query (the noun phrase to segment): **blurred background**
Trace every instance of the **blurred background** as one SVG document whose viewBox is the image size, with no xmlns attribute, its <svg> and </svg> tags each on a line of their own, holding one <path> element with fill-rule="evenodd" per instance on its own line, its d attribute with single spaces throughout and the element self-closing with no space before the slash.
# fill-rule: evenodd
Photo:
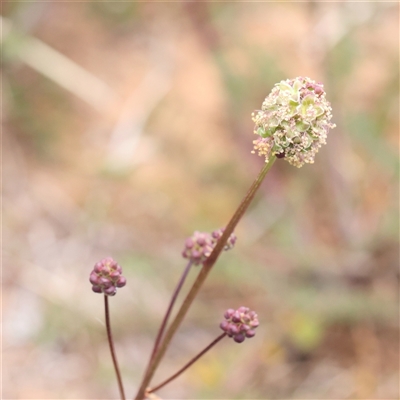
<svg viewBox="0 0 400 400">
<path fill-rule="evenodd" d="M 180 256 L 184 241 L 194 230 L 209 231 L 225 226 L 260 169 L 264 160 L 251 154 L 253 137 L 252 111 L 259 108 L 275 82 L 303 75 L 324 83 L 336 125 L 314 163 L 298 169 L 278 159 L 236 232 L 238 239 L 235 249 L 222 255 L 171 346 L 153 384 L 169 376 L 220 334 L 219 324 L 225 309 L 245 305 L 258 312 L 260 323 L 256 337 L 240 345 L 226 339 L 178 379 L 157 393 L 164 399 L 394 399 L 399 397 L 398 208 L 398 171 L 399 4 L 386 2 L 195 3 L 101 2 L 6 2 L 2 3 L 3 233 L 3 399 L 116 399 L 118 393 L 105 333 L 102 297 L 93 293 L 87 277 L 96 261 L 110 255 L 122 265 L 129 284 L 110 300 L 115 341 L 128 398 L 134 396 L 150 353 L 153 340 L 172 291 L 186 263 Z M 192 282 L 199 270 L 193 270 L 188 281 Z"/>
</svg>

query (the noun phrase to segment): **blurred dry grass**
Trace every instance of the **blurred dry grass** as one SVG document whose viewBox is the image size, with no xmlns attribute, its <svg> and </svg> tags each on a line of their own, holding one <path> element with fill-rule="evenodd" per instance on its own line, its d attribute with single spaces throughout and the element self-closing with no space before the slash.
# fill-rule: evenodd
<svg viewBox="0 0 400 400">
<path fill-rule="evenodd" d="M 87 274 L 98 259 L 111 254 L 123 267 L 129 283 L 111 302 L 117 347 L 128 393 L 133 395 L 141 377 L 155 332 L 183 264 L 179 256 L 184 238 L 196 230 L 210 230 L 225 225 L 263 162 L 250 154 L 253 128 L 250 117 L 277 80 L 306 75 L 325 83 L 337 126 L 313 165 L 298 170 L 281 161 L 274 166 L 253 206 L 239 226 L 237 248 L 222 257 L 171 348 L 156 380 L 169 375 L 218 334 L 218 323 L 225 308 L 246 305 L 257 310 L 262 324 L 256 338 L 240 346 L 224 341 L 182 377 L 159 393 L 164 399 L 254 399 L 277 398 L 394 399 L 399 397 L 398 221 L 398 3 L 200 3 L 57 3 L 2 3 L 3 206 L 3 399 L 65 399 L 116 398 L 117 389 L 105 340 L 102 300 L 91 292 Z"/>
</svg>

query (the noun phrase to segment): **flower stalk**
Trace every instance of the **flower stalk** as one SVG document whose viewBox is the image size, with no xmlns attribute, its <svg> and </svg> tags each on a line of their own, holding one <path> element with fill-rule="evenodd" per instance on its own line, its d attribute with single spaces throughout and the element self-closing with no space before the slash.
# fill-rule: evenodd
<svg viewBox="0 0 400 400">
<path fill-rule="evenodd" d="M 108 295 L 105 294 L 104 297 L 105 312 L 105 316 L 107 335 L 109 345 L 112 359 L 117 379 L 120 394 L 121 400 L 126 400 L 121 375 L 118 364 L 114 347 L 113 338 L 111 329 L 110 316 L 108 299 Z"/>
<path fill-rule="evenodd" d="M 226 310 L 220 327 L 224 332 L 188 363 L 168 379 L 152 388 L 149 385 L 175 334 L 186 315 L 190 307 L 220 255 L 222 251 L 231 249 L 235 245 L 236 237 L 233 231 L 249 206 L 266 175 L 277 158 L 282 159 L 299 168 L 306 164 L 312 164 L 321 146 L 325 144 L 329 130 L 336 126 L 331 122 L 332 114 L 331 104 L 327 101 L 323 85 L 307 77 L 299 77 L 278 82 L 264 101 L 260 110 L 256 110 L 251 116 L 255 125 L 254 134 L 258 137 L 253 142 L 254 147 L 252 153 L 257 154 L 266 160 L 264 165 L 226 227 L 210 233 L 196 231 L 186 242 L 182 255 L 188 262 L 175 289 L 156 337 L 150 359 L 135 399 L 140 400 L 156 398 L 154 392 L 174 380 L 224 337 L 232 338 L 237 344 L 253 337 L 259 323 L 257 314 L 246 307 Z M 112 258 L 108 257 L 95 264 L 89 278 L 94 293 L 104 293 L 107 334 L 112 358 L 117 378 L 121 398 L 125 400 L 125 395 L 113 343 L 109 313 L 108 296 L 115 296 L 117 289 L 126 285 L 126 280 L 122 275 L 122 269 Z M 175 303 L 192 265 L 202 265 L 201 269 L 170 325 L 167 326 Z"/>
<path fill-rule="evenodd" d="M 252 185 L 225 229 L 222 235 L 210 255 L 205 261 L 202 268 L 193 285 L 182 304 L 178 312 L 167 331 L 161 344 L 156 354 L 150 363 L 149 367 L 136 396 L 134 400 L 143 400 L 145 397 L 146 390 L 175 333 L 179 327 L 192 303 L 208 275 L 224 248 L 230 236 L 250 204 L 266 175 L 276 160 L 276 156 L 271 156 L 268 161 L 263 166 L 258 176 Z"/>
<path fill-rule="evenodd" d="M 149 364 L 148 369 L 157 351 L 161 341 L 162 336 L 165 330 L 167 324 L 174 305 L 182 287 L 191 268 L 193 262 L 191 259 L 186 266 L 178 283 L 177 287 L 176 287 L 170 302 L 166 313 L 160 326 L 155 342 Z"/>
<path fill-rule="evenodd" d="M 149 394 L 154 392 L 160 389 L 175 379 L 179 376 L 192 365 L 201 357 L 215 345 L 225 337 L 227 336 L 227 333 L 222 333 L 196 356 L 191 360 L 183 367 L 173 375 L 169 378 L 157 385 L 153 388 L 147 390 L 145 394 Z"/>
</svg>

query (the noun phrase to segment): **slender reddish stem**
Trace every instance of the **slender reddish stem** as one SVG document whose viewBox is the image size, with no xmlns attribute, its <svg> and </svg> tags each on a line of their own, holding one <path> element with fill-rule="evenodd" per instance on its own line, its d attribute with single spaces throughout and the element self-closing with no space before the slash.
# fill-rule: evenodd
<svg viewBox="0 0 400 400">
<path fill-rule="evenodd" d="M 216 344 L 226 336 L 227 334 L 224 332 L 219 336 L 204 349 L 196 356 L 183 367 L 173 375 L 172 376 L 161 383 L 157 385 L 153 388 L 147 390 L 146 393 L 151 393 L 156 391 L 163 387 L 175 379 L 179 376 L 187 369 L 193 364 L 209 350 Z"/>
<path fill-rule="evenodd" d="M 117 378 L 120 395 L 122 400 L 126 400 L 121 376 L 118 364 L 114 347 L 112 333 L 111 331 L 110 316 L 108 299 L 108 295 L 104 295 L 105 314 L 106 326 L 108 341 L 112 358 L 115 371 Z"/>
<path fill-rule="evenodd" d="M 190 270 L 191 266 L 193 265 L 193 261 L 190 260 L 186 266 L 178 283 L 171 299 L 166 313 L 164 317 L 156 338 L 151 356 L 146 371 L 147 372 L 156 354 L 158 349 L 164 332 L 174 305 L 182 287 Z"/>
<path fill-rule="evenodd" d="M 231 219 L 210 255 L 204 263 L 202 268 L 193 285 L 182 304 L 178 312 L 167 331 L 157 353 L 156 353 L 147 370 L 141 385 L 137 394 L 134 400 L 144 400 L 146 389 L 167 349 L 173 336 L 183 320 L 189 308 L 219 256 L 227 242 L 228 239 L 238 223 L 254 197 L 264 178 L 276 159 L 273 155 L 267 164 L 265 163 L 258 176 L 254 182 Z"/>
</svg>

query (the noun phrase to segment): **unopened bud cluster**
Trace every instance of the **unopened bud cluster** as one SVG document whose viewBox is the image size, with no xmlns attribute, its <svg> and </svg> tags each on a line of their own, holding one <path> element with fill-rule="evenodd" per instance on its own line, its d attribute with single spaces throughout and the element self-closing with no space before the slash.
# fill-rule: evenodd
<svg viewBox="0 0 400 400">
<path fill-rule="evenodd" d="M 192 261 L 194 265 L 198 265 L 204 262 L 208 258 L 218 241 L 221 237 L 225 228 L 221 228 L 211 233 L 204 232 L 200 232 L 196 231 L 190 238 L 186 239 L 185 243 L 185 247 L 182 252 L 182 256 Z M 225 246 L 224 245 L 224 250 L 230 250 L 234 245 L 236 241 L 236 236 L 233 232 L 229 237 L 227 242 Z"/>
<path fill-rule="evenodd" d="M 332 117 L 330 104 L 326 99 L 323 85 L 305 77 L 298 77 L 293 79 L 282 81 L 274 86 L 271 92 L 265 99 L 262 105 L 262 109 L 254 112 L 251 117 L 255 124 L 254 133 L 260 137 L 253 141 L 254 145 L 253 154 L 257 152 L 259 156 L 264 156 L 267 163 L 271 155 L 281 158 L 285 158 L 292 165 L 300 167 L 306 163 L 313 163 L 315 156 L 322 144 L 326 144 L 327 132 L 336 126 L 330 122 Z"/>
<path fill-rule="evenodd" d="M 233 232 L 229 237 L 224 247 L 224 250 L 227 251 L 233 248 L 236 242 L 237 238 L 235 234 Z M 214 246 L 222 236 L 222 235 L 225 230 L 225 228 L 220 228 L 220 229 L 213 231 L 211 235 L 213 240 Z"/>
<path fill-rule="evenodd" d="M 110 257 L 108 257 L 96 263 L 90 275 L 90 279 L 89 279 L 93 286 L 92 287 L 93 292 L 98 293 L 103 293 L 107 295 L 112 296 L 116 294 L 117 289 L 126 285 L 126 279 L 122 275 L 122 269 L 120 265 Z"/>
<path fill-rule="evenodd" d="M 243 342 L 247 338 L 252 338 L 255 334 L 255 329 L 258 327 L 259 323 L 257 314 L 253 311 L 246 307 L 241 307 L 236 310 L 232 309 L 227 310 L 224 315 L 225 320 L 221 322 L 220 327 L 228 336 L 233 338 L 235 342 L 239 343 Z"/>
</svg>

